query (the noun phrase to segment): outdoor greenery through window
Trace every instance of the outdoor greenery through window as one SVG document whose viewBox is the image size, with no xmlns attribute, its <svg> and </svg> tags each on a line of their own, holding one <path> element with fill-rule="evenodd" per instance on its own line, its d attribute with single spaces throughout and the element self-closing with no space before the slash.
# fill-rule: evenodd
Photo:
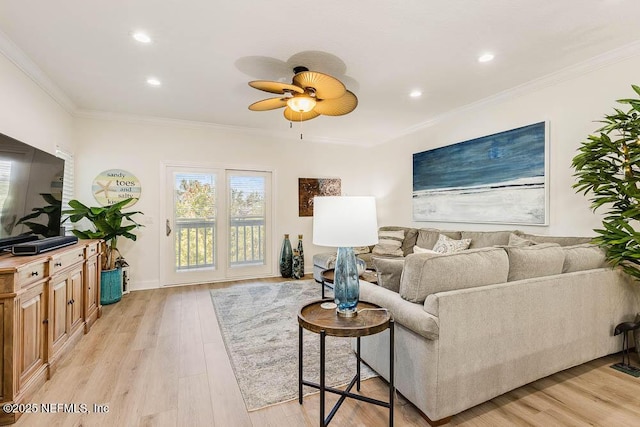
<svg viewBox="0 0 640 427">
<path fill-rule="evenodd" d="M 216 176 L 211 174 L 189 173 L 178 173 L 174 179 L 175 215 L 176 222 L 175 239 L 176 268 L 180 270 L 216 267 L 217 257 L 217 223 L 222 213 L 218 211 L 217 197 L 221 196 L 217 189 Z M 230 174 L 227 181 L 228 227 L 228 252 L 229 266 L 264 264 L 266 243 L 265 228 L 265 197 L 266 183 L 264 177 L 239 172 Z"/>
<path fill-rule="evenodd" d="M 230 266 L 245 264 L 263 264 L 265 247 L 265 178 L 261 176 L 231 175 L 229 179 L 229 252 Z"/>
<path fill-rule="evenodd" d="M 176 174 L 175 179 L 175 208 L 176 228 L 175 232 L 176 258 L 176 269 L 184 269 L 211 267 L 215 266 L 215 251 L 216 196 L 215 176 L 207 174 Z"/>
</svg>

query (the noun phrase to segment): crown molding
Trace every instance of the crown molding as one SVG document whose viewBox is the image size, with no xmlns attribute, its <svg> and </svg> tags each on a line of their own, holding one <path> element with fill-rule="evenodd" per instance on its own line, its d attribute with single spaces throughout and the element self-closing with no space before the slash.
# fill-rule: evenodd
<svg viewBox="0 0 640 427">
<path fill-rule="evenodd" d="M 72 115 L 76 109 L 76 106 L 72 100 L 44 73 L 44 71 L 35 64 L 5 33 L 0 30 L 0 52 L 34 82 L 55 101 L 66 111 Z"/>
<path fill-rule="evenodd" d="M 277 131 L 246 127 L 216 124 L 217 123 L 166 118 L 162 117 L 116 113 L 93 110 L 77 109 L 73 113 L 73 117 L 97 120 L 123 122 L 135 124 L 150 124 L 156 126 L 178 127 L 196 129 L 206 129 L 250 135 L 283 139 L 292 139 L 292 133 L 285 131 Z M 307 136 L 300 142 L 307 142 L 327 144 L 356 145 L 360 146 L 364 145 L 358 141 L 346 139 L 342 139 L 318 136 Z M 294 133 L 295 137 L 297 138 L 298 133 Z"/>
<path fill-rule="evenodd" d="M 640 55 L 640 40 L 638 40 L 587 60 L 506 90 L 480 100 L 435 116 L 427 120 L 407 128 L 397 134 L 393 137 L 380 142 L 374 145 L 379 145 L 390 142 L 432 126 L 440 122 L 481 108 L 485 108 L 489 105 L 520 96 L 533 91 L 556 85 L 560 83 L 617 63 Z"/>
</svg>

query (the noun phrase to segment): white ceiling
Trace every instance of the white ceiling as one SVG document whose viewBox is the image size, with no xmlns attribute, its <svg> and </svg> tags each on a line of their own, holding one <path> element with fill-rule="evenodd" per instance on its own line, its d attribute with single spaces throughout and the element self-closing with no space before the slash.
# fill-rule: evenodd
<svg viewBox="0 0 640 427">
<path fill-rule="evenodd" d="M 305 140 L 373 144 L 388 141 L 452 111 L 567 68 L 588 63 L 617 48 L 640 52 L 640 33 L 637 28 L 640 15 L 640 2 L 633 0 L 571 0 L 549 1 L 509 0 L 350 0 L 272 0 L 268 1 L 228 0 L 117 0 L 105 1 L 69 0 L 0 0 L 0 50 L 10 57 L 59 100 L 78 115 L 140 116 L 197 122 L 299 138 L 299 123 L 291 130 L 281 111 L 251 112 L 247 105 L 273 95 L 250 88 L 246 82 L 258 79 L 291 81 L 293 66 L 300 65 L 338 77 L 360 98 L 356 111 L 341 117 L 321 117 L 302 123 Z M 130 35 L 139 28 L 149 33 L 154 41 L 148 45 L 137 44 Z M 477 56 L 489 51 L 495 54 L 494 62 L 478 63 Z M 144 83 L 148 76 L 156 76 L 164 84 L 156 89 Z M 409 98 L 408 92 L 418 88 L 425 94 L 419 99 Z"/>
</svg>

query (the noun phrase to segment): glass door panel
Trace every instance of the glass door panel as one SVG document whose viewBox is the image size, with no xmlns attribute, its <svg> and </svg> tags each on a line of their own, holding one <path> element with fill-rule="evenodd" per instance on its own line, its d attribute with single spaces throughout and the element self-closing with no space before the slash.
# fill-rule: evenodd
<svg viewBox="0 0 640 427">
<path fill-rule="evenodd" d="M 270 197 L 271 174 L 266 172 L 238 171 L 227 171 L 228 237 L 228 277 L 253 276 L 271 273 L 271 253 L 269 241 L 271 232 Z"/>
</svg>

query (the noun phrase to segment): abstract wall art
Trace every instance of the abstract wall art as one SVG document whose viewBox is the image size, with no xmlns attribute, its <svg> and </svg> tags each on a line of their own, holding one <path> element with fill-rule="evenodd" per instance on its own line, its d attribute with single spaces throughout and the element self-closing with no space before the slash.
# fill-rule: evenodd
<svg viewBox="0 0 640 427">
<path fill-rule="evenodd" d="M 341 196 L 341 180 L 338 178 L 299 178 L 299 216 L 304 217 L 313 216 L 313 198 L 316 196 Z"/>
<path fill-rule="evenodd" d="M 413 221 L 463 222 L 539 225 L 547 225 L 549 212 L 548 201 L 548 123 L 541 122 L 503 132 L 466 141 L 435 149 L 413 154 Z"/>
</svg>

